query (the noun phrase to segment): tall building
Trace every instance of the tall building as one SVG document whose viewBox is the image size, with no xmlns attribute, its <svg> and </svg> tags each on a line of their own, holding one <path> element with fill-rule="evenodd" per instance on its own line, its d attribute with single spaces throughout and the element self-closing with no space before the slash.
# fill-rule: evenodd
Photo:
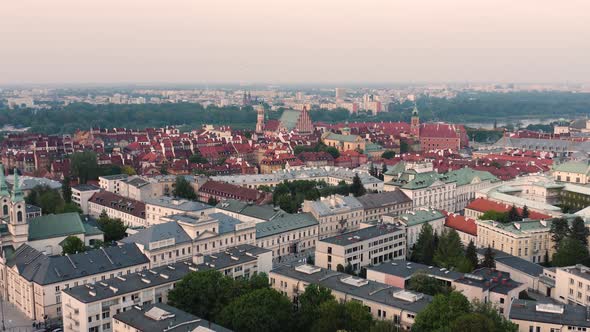
<svg viewBox="0 0 590 332">
<path fill-rule="evenodd" d="M 418 109 L 415 105 L 414 108 L 412 112 L 411 123 L 411 134 L 416 137 L 419 137 L 420 125 Z"/>
<path fill-rule="evenodd" d="M 264 125 L 265 127 L 264 118 L 264 106 L 262 105 L 258 105 L 256 108 L 257 112 L 257 116 L 256 133 L 258 134 L 262 134 L 264 131 Z"/>
<path fill-rule="evenodd" d="M 16 248 L 23 244 L 28 240 L 29 230 L 26 214 L 26 205 L 23 193 L 21 189 L 17 171 L 15 170 L 14 185 L 11 194 L 8 190 L 8 187 L 5 179 L 3 166 L 0 164 L 0 199 L 1 205 L 0 218 L 7 226 L 8 232 L 2 234 L 2 238 L 1 239 L 3 247 L 11 245 Z"/>
</svg>

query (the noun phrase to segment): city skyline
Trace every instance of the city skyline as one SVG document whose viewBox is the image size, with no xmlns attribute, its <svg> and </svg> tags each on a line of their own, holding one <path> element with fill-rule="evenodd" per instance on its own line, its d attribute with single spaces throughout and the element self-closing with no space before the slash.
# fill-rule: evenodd
<svg viewBox="0 0 590 332">
<path fill-rule="evenodd" d="M 590 24 L 583 16 L 590 8 L 590 4 L 584 1 L 561 3 L 525 0 L 517 3 L 503 1 L 486 4 L 459 0 L 443 2 L 419 1 L 412 3 L 373 1 L 368 3 L 293 1 L 274 2 L 258 0 L 245 3 L 232 1 L 198 2 L 180 0 L 169 2 L 144 1 L 79 3 L 71 0 L 60 0 L 49 3 L 31 0 L 7 3 L 0 16 L 0 28 L 6 46 L 0 66 L 0 84 L 94 83 L 99 84 L 219 84 L 224 83 L 311 84 L 374 84 L 444 82 L 554 83 L 587 82 L 590 71 L 590 47 L 582 42 L 590 38 Z"/>
</svg>

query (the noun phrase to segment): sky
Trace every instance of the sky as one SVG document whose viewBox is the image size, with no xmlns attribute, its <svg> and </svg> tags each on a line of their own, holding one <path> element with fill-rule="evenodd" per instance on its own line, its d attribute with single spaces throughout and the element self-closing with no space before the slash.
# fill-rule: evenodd
<svg viewBox="0 0 590 332">
<path fill-rule="evenodd" d="M 312 83 L 520 82 L 557 83 L 590 81 L 590 0 L 288 0 L 2 0 L 0 6 L 0 84 L 53 83 Z"/>
</svg>

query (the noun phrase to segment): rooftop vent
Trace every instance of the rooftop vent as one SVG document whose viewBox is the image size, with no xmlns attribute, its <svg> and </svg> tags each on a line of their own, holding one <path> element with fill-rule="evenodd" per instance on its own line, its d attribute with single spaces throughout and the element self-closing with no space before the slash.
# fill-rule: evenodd
<svg viewBox="0 0 590 332">
<path fill-rule="evenodd" d="M 354 276 L 351 276 L 343 278 L 340 281 L 346 284 L 356 287 L 360 287 L 368 284 L 370 282 L 367 280 L 362 278 L 352 277 Z"/>
<path fill-rule="evenodd" d="M 551 313 L 562 314 L 564 313 L 564 306 L 562 305 L 553 304 L 549 303 L 542 303 L 536 305 L 536 311 L 539 312 Z"/>
<path fill-rule="evenodd" d="M 175 315 L 169 312 L 157 307 L 153 307 L 145 313 L 145 316 L 153 320 L 159 321 L 175 317 Z"/>
<path fill-rule="evenodd" d="M 423 298 L 423 294 L 413 292 L 405 290 L 401 290 L 401 291 L 394 293 L 393 292 L 393 297 L 407 302 L 415 302 Z"/>
<path fill-rule="evenodd" d="M 483 277 L 478 275 L 467 273 L 464 275 L 465 277 L 466 278 L 479 281 L 483 281 L 484 279 Z"/>
<path fill-rule="evenodd" d="M 307 264 L 303 264 L 296 267 L 295 268 L 296 271 L 311 275 L 312 274 L 316 273 L 321 271 L 321 268 L 319 267 Z"/>
</svg>

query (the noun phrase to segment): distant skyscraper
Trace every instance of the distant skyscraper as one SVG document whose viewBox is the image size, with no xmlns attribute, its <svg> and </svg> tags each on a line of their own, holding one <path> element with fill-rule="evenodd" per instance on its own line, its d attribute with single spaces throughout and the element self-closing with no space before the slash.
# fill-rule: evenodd
<svg viewBox="0 0 590 332">
<path fill-rule="evenodd" d="M 346 89 L 342 88 L 336 88 L 335 91 L 335 98 L 338 100 L 344 100 L 346 97 Z"/>
</svg>

